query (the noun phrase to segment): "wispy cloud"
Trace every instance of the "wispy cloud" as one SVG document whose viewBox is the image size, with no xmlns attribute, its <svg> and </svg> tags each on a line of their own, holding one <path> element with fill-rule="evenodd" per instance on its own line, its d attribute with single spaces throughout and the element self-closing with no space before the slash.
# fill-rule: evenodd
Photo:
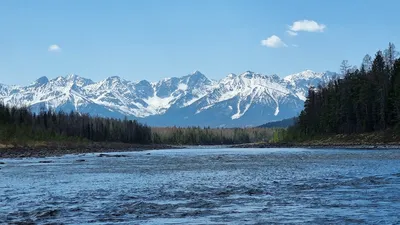
<svg viewBox="0 0 400 225">
<path fill-rule="evenodd" d="M 286 31 L 287 35 L 288 35 L 293 37 L 298 35 L 300 31 L 301 32 L 322 32 L 326 29 L 326 25 L 321 23 L 319 23 L 313 20 L 300 20 L 293 22 L 293 24 L 288 26 L 290 28 Z M 261 41 L 261 45 L 264 46 L 272 48 L 276 48 L 289 47 L 281 38 L 276 35 L 273 35 Z M 291 47 L 300 47 L 296 44 L 290 44 Z"/>
<path fill-rule="evenodd" d="M 266 39 L 261 41 L 261 45 L 272 48 L 276 48 L 287 47 L 287 43 L 286 45 L 278 36 L 274 35 L 272 35 Z"/>
<path fill-rule="evenodd" d="M 54 45 L 50 45 L 48 48 L 48 51 L 51 52 L 61 52 L 61 47 L 59 45 L 55 44 L 52 44 Z"/>
<path fill-rule="evenodd" d="M 297 36 L 298 34 L 299 33 L 289 30 L 287 32 L 288 35 L 293 36 Z"/>
<path fill-rule="evenodd" d="M 289 31 L 294 32 L 304 31 L 309 32 L 323 32 L 326 27 L 326 25 L 317 23 L 316 21 L 312 20 L 298 20 L 300 21 L 296 21 L 291 25 L 293 26 L 289 26 Z"/>
</svg>

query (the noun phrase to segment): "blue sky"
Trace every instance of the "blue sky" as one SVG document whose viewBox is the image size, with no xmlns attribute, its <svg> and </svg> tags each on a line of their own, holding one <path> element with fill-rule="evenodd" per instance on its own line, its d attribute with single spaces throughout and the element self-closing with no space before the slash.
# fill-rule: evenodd
<svg viewBox="0 0 400 225">
<path fill-rule="evenodd" d="M 326 1 L 318 0 L 239 0 L 120 0 L 116 1 L 90 0 L 46 0 L 2 0 L 0 4 L 0 83 L 25 85 L 42 76 L 54 77 L 74 73 L 97 81 L 115 75 L 134 81 L 145 79 L 155 81 L 165 77 L 180 76 L 199 70 L 210 78 L 219 79 L 230 73 L 239 73 L 249 70 L 266 74 L 277 74 L 282 76 L 308 69 L 319 71 L 337 71 L 342 60 L 347 59 L 352 64 L 359 65 L 366 52 L 372 55 L 379 49 L 385 48 L 389 42 L 399 43 L 398 12 L 400 1 L 344 0 Z M 298 34 L 294 37 L 287 32 L 291 30 Z"/>
</svg>

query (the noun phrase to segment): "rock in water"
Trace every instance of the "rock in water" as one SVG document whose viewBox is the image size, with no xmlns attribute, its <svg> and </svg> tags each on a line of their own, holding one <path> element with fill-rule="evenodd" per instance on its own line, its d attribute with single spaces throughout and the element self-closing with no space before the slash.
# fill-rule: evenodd
<svg viewBox="0 0 400 225">
<path fill-rule="evenodd" d="M 126 155 L 114 155 L 101 153 L 101 154 L 98 155 L 98 157 L 129 157 Z"/>
</svg>

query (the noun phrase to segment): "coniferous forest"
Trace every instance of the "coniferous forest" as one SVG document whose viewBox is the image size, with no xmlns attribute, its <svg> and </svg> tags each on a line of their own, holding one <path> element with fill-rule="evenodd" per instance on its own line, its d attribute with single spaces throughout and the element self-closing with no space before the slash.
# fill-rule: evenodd
<svg viewBox="0 0 400 225">
<path fill-rule="evenodd" d="M 138 144 L 162 144 L 185 145 L 206 145 L 235 144 L 264 141 L 268 141 L 273 132 L 271 129 L 261 128 L 246 128 L 224 129 L 192 127 L 186 128 L 169 127 L 163 128 L 152 128 L 133 120 L 124 119 L 124 120 L 96 117 L 92 117 L 88 115 L 75 112 L 67 113 L 50 110 L 42 110 L 37 114 L 33 113 L 27 108 L 23 108 L 11 107 L 0 104 L 0 143 L 17 145 L 23 143 L 31 141 L 81 141 L 104 142 L 116 142 Z"/>
<path fill-rule="evenodd" d="M 340 69 L 343 76 L 333 80 L 326 84 L 322 84 L 317 87 L 310 87 L 307 98 L 304 105 L 304 109 L 297 118 L 295 125 L 277 134 L 280 140 L 292 141 L 309 139 L 318 136 L 324 135 L 347 134 L 355 134 L 382 131 L 389 129 L 396 129 L 400 124 L 400 60 L 394 44 L 389 43 L 389 47 L 383 51 L 378 51 L 373 58 L 366 54 L 361 64 L 360 68 L 350 66 L 346 59 L 342 62 Z"/>
<path fill-rule="evenodd" d="M 265 142 L 269 141 L 273 134 L 273 130 L 265 128 L 216 128 L 204 127 L 206 128 L 194 127 L 181 128 L 173 127 L 168 127 L 164 128 L 152 128 L 153 136 L 153 142 L 156 144 L 164 144 L 164 143 L 180 145 L 180 144 L 187 145 L 220 145 L 239 144 L 244 143 Z"/>
<path fill-rule="evenodd" d="M 74 112 L 69 113 L 57 112 L 50 110 L 43 110 L 38 114 L 32 113 L 26 108 L 8 107 L 0 104 L 0 141 L 6 142 L 11 140 L 17 142 L 20 140 L 60 140 L 67 138 L 95 141 L 102 141 L 146 144 L 151 142 L 152 137 L 151 128 L 131 120 L 121 120 L 96 117 L 92 117 Z"/>
</svg>

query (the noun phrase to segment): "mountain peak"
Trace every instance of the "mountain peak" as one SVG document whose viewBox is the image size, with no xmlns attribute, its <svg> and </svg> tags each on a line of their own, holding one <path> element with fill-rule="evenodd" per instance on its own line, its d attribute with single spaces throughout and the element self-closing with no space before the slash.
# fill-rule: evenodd
<svg viewBox="0 0 400 225">
<path fill-rule="evenodd" d="M 84 78 L 76 74 L 70 74 L 66 76 L 64 78 L 66 82 L 75 84 L 81 87 L 95 83 L 90 79 Z"/>
<path fill-rule="evenodd" d="M 118 80 L 122 79 L 118 76 L 114 75 L 115 76 L 111 76 L 106 79 L 116 80 Z"/>
<path fill-rule="evenodd" d="M 196 71 L 192 73 L 187 76 L 180 78 L 186 80 L 187 78 L 186 84 L 190 86 L 191 87 L 197 87 L 198 85 L 209 84 L 212 82 L 203 74 L 200 71 L 196 70 Z"/>
<path fill-rule="evenodd" d="M 41 76 L 43 77 L 38 78 L 34 83 L 33 85 L 38 86 L 40 86 L 48 83 L 49 81 L 49 79 L 45 76 Z"/>
<path fill-rule="evenodd" d="M 199 71 L 197 70 L 191 73 L 186 77 L 189 77 L 191 79 L 197 78 L 195 79 L 205 78 L 207 79 L 205 75 Z"/>
<path fill-rule="evenodd" d="M 244 73 L 240 74 L 240 77 L 251 78 L 252 78 L 255 73 L 251 71 L 247 70 L 249 71 L 245 71 Z"/>
<path fill-rule="evenodd" d="M 118 76 L 111 76 L 105 79 L 105 81 L 109 83 L 113 83 L 118 82 L 116 83 L 121 83 L 125 80 Z"/>
<path fill-rule="evenodd" d="M 321 78 L 322 77 L 324 73 L 318 73 L 308 69 L 308 70 L 303 71 L 298 73 L 292 74 L 285 77 L 284 80 L 288 81 L 297 80 L 301 79 L 306 80 L 317 78 Z"/>
<path fill-rule="evenodd" d="M 251 71 L 247 70 L 249 71 L 245 71 L 244 73 L 240 74 L 240 77 L 246 78 L 247 79 L 260 78 L 264 79 L 269 77 L 266 75 L 261 74 Z"/>
<path fill-rule="evenodd" d="M 145 80 L 142 80 L 138 82 L 137 85 L 150 85 L 151 87 L 151 83 L 149 81 Z"/>
<path fill-rule="evenodd" d="M 271 74 L 271 78 L 275 80 L 281 80 L 281 79 L 277 74 L 273 74 L 272 76 Z"/>
<path fill-rule="evenodd" d="M 80 77 L 76 74 L 72 74 L 74 73 L 70 74 L 64 77 L 69 80 L 72 79 L 76 79 Z"/>
<path fill-rule="evenodd" d="M 102 84 L 107 86 L 108 88 L 113 87 L 119 86 L 121 85 L 126 86 L 129 82 L 125 80 L 118 76 L 111 76 L 102 81 Z"/>
<path fill-rule="evenodd" d="M 205 75 L 203 74 L 198 70 L 196 70 L 189 75 L 193 75 L 191 76 L 195 75 Z"/>
</svg>

